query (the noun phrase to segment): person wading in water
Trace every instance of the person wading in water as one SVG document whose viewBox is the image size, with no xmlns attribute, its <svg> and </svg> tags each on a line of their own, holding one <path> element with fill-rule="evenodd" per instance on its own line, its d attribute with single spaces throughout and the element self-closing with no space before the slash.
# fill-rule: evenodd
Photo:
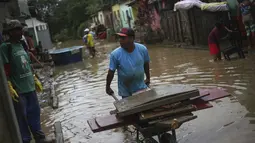
<svg viewBox="0 0 255 143">
<path fill-rule="evenodd" d="M 110 86 L 114 76 L 115 71 L 117 70 L 118 72 L 118 94 L 123 98 L 124 98 L 128 97 L 137 92 L 142 90 L 147 89 L 150 83 L 150 79 L 149 62 L 150 60 L 147 48 L 144 45 L 137 43 L 134 42 L 135 36 L 135 32 L 130 28 L 122 28 L 120 32 L 116 34 L 119 36 L 120 47 L 114 50 L 110 55 L 110 61 L 108 73 L 106 83 L 106 93 L 109 95 L 115 94 L 114 93 Z M 146 79 L 144 81 L 144 74 L 146 75 Z"/>
</svg>

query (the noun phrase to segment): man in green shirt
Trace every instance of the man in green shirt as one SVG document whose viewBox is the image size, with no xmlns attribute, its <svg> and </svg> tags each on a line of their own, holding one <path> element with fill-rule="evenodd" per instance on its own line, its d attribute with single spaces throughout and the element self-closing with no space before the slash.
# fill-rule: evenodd
<svg viewBox="0 0 255 143">
<path fill-rule="evenodd" d="M 37 95 L 35 89 L 35 84 L 29 57 L 27 53 L 24 48 L 20 39 L 22 38 L 23 30 L 22 32 L 23 27 L 18 20 L 11 20 L 7 25 L 8 34 L 10 38 L 9 40 L 1 44 L 0 49 L 0 56 L 2 59 L 4 65 L 4 69 L 7 77 L 10 89 L 11 94 L 17 93 L 18 99 L 13 102 L 14 107 L 18 122 L 23 142 L 24 143 L 30 143 L 31 139 L 31 132 L 36 142 L 37 143 L 45 143 L 50 142 L 45 139 L 45 136 L 41 129 L 40 120 L 40 107 L 38 102 Z"/>
</svg>

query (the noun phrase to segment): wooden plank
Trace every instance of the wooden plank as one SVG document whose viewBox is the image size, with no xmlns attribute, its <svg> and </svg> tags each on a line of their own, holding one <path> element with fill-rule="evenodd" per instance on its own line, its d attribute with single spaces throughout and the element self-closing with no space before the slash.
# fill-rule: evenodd
<svg viewBox="0 0 255 143">
<path fill-rule="evenodd" d="M 91 129 L 94 133 L 97 132 L 108 130 L 115 128 L 121 127 L 125 125 L 134 124 L 137 122 L 137 118 L 133 117 L 134 118 L 129 117 L 125 117 L 123 120 L 116 117 L 116 115 L 110 115 L 112 116 L 99 117 L 95 119 L 91 119 L 87 121 Z M 228 96 L 231 95 L 225 91 L 224 91 L 220 89 L 214 88 L 212 89 L 200 89 L 200 95 L 202 96 L 205 94 L 210 93 L 210 95 L 202 98 L 198 98 L 190 101 L 185 102 L 185 104 L 192 104 L 196 106 L 197 108 L 197 110 L 201 110 L 213 107 L 209 102 L 208 104 L 208 100 L 210 101 Z M 158 122 L 157 121 L 156 119 L 154 123 Z M 168 103 L 166 104 L 170 104 L 172 103 Z M 99 126 L 100 124 L 101 126 L 101 127 Z M 101 119 L 98 119 L 99 118 Z M 116 122 L 113 122 L 114 121 Z"/>
<path fill-rule="evenodd" d="M 189 116 L 182 116 L 176 119 L 179 123 L 180 125 L 184 123 L 192 120 L 197 118 L 197 116 L 191 115 Z M 171 125 L 171 123 L 174 121 L 172 120 L 168 120 L 164 121 L 157 124 L 161 124 L 162 126 Z"/>
<path fill-rule="evenodd" d="M 109 115 L 107 116 L 106 116 L 102 118 L 96 118 L 96 122 L 99 127 L 106 128 L 113 128 L 117 126 L 122 126 L 130 124 L 132 120 L 136 119 L 132 117 L 129 117 L 125 118 L 125 121 L 123 118 L 119 118 L 115 115 Z"/>
<path fill-rule="evenodd" d="M 147 127 L 145 127 L 143 128 L 138 125 L 135 125 L 135 126 L 139 131 L 140 132 L 141 132 L 144 137 L 149 137 L 156 136 L 156 135 L 164 133 L 169 131 L 172 130 L 171 125 L 174 121 L 174 119 L 176 119 L 180 125 L 184 123 L 194 119 L 198 117 L 192 114 L 188 114 L 186 115 L 182 115 L 177 117 L 173 117 L 168 119 L 164 119 L 163 121 L 157 121 L 151 125 Z"/>
<path fill-rule="evenodd" d="M 211 101 L 215 100 L 229 96 L 231 96 L 231 94 L 223 90 L 217 88 L 214 88 L 210 89 L 200 89 L 201 92 L 208 92 L 211 94 L 208 96 L 206 96 L 202 98 L 204 101 Z"/>
<path fill-rule="evenodd" d="M 179 108 L 183 106 L 184 104 L 182 102 L 178 102 L 176 103 L 164 105 L 160 107 L 153 109 L 152 110 L 156 112 L 159 112 L 167 110 L 171 110 Z"/>
<path fill-rule="evenodd" d="M 89 125 L 91 129 L 94 133 L 99 132 L 116 128 L 133 124 L 136 122 L 137 122 L 137 118 L 133 117 L 128 117 L 124 119 L 117 118 L 116 115 L 106 115 L 108 116 L 99 117 L 92 119 L 88 120 L 87 122 Z"/>
<path fill-rule="evenodd" d="M 157 111 L 149 111 L 141 113 L 140 112 L 139 119 L 142 120 L 153 120 L 159 118 L 167 117 L 177 115 L 177 114 L 181 114 L 194 111 L 196 110 L 196 106 L 192 105 L 186 105 L 186 106 L 175 109 L 171 109 L 159 112 Z"/>
<path fill-rule="evenodd" d="M 199 90 L 199 96 L 194 97 L 189 100 L 194 100 L 200 98 L 204 98 L 202 97 L 209 96 L 210 95 L 209 91 L 203 90 Z"/>
<path fill-rule="evenodd" d="M 209 102 L 202 99 L 196 99 L 192 101 L 191 101 L 193 105 L 195 105 L 198 111 L 199 110 L 203 110 L 208 108 L 212 108 L 213 106 L 213 105 L 209 103 Z"/>
<path fill-rule="evenodd" d="M 194 116 L 193 113 L 184 113 L 186 114 L 181 114 L 174 116 L 169 117 L 161 119 L 155 120 L 148 122 L 149 125 L 153 125 L 164 122 L 171 121 L 175 119 L 179 121 L 181 124 L 181 121 L 184 121 L 180 119 L 187 117 L 188 116 Z"/>
<path fill-rule="evenodd" d="M 116 128 L 121 127 L 125 125 L 128 125 L 137 123 L 137 119 L 135 117 L 133 118 L 129 117 L 129 118 L 124 117 L 126 118 L 123 120 L 116 117 L 116 115 L 111 115 L 109 116 L 99 117 L 88 120 L 87 122 L 89 125 L 91 129 L 94 133 L 99 132 Z M 211 108 L 212 106 L 211 104 L 207 102 L 202 99 L 197 99 L 191 102 L 191 103 L 197 107 L 197 110 L 203 110 L 201 109 Z M 174 116 L 173 118 L 175 118 Z M 102 126 L 99 126 L 100 125 Z"/>
<path fill-rule="evenodd" d="M 101 128 L 97 125 L 96 120 L 94 117 L 93 119 L 87 120 L 87 122 L 89 126 L 93 133 L 99 132 L 104 130 L 101 130 L 104 128 Z"/>
<path fill-rule="evenodd" d="M 199 93 L 197 89 L 191 86 L 187 85 L 177 85 L 179 84 L 175 85 L 160 86 L 148 91 L 141 93 L 137 95 L 128 97 L 118 101 L 114 102 L 114 104 L 116 108 L 119 112 L 121 112 L 132 109 L 133 108 L 150 102 L 167 98 L 170 98 L 174 96 L 185 94 L 185 95 L 188 98 L 186 99 L 191 98 L 199 95 Z M 186 94 L 186 93 L 190 92 L 192 94 Z M 196 95 L 192 93 L 197 93 Z"/>
<path fill-rule="evenodd" d="M 174 23 L 173 14 L 171 14 L 171 29 L 172 27 L 171 32 L 172 41 L 176 40 L 174 38 L 175 34 L 174 29 L 175 31 Z"/>
<path fill-rule="evenodd" d="M 193 102 L 197 99 L 199 99 L 206 96 L 209 96 L 210 94 L 208 90 L 203 90 L 199 89 L 199 94 L 201 95 L 191 98 L 189 98 L 191 99 L 184 102 L 183 101 L 172 104 L 165 105 L 157 108 L 155 109 L 153 109 L 153 110 L 158 112 L 166 110 L 175 109 L 179 108 L 185 105 L 192 104 L 193 104 Z M 209 102 L 207 101 L 202 100 L 201 103 L 202 104 L 204 103 L 205 104 Z M 203 101 L 205 102 L 202 102 Z"/>
<path fill-rule="evenodd" d="M 216 88 L 213 88 L 209 89 L 199 89 L 200 96 L 198 96 L 190 99 L 193 100 L 199 98 L 203 98 L 204 101 L 211 101 L 215 100 L 229 96 L 231 96 L 231 94 L 221 89 Z"/>
<path fill-rule="evenodd" d="M 195 25 L 195 21 L 193 17 L 192 9 L 188 10 L 188 14 L 187 12 L 188 16 L 189 26 L 192 42 L 191 40 L 193 46 L 194 45 L 197 43 L 197 37 L 196 34 L 197 36 L 196 29 L 193 28 L 197 28 L 193 25 Z"/>
<path fill-rule="evenodd" d="M 148 110 L 152 109 L 165 105 L 175 103 L 179 101 L 186 100 L 187 98 L 187 96 L 194 97 L 198 95 L 199 94 L 198 91 L 192 91 L 194 92 L 190 92 L 184 93 L 180 95 L 171 97 L 158 100 L 144 104 L 143 104 L 139 106 L 134 107 L 134 108 L 123 110 L 122 112 L 118 112 L 117 115 L 120 117 L 128 116 L 134 114 Z"/>
<path fill-rule="evenodd" d="M 62 130 L 62 127 L 60 122 L 56 122 L 54 125 L 55 131 L 55 133 L 56 141 L 54 142 L 59 143 L 64 143 L 64 138 Z"/>
<path fill-rule="evenodd" d="M 122 99 L 118 101 L 115 101 L 114 104 L 117 110 L 119 111 L 123 111 L 123 110 L 131 108 L 145 103 L 148 102 L 152 101 L 153 99 L 156 100 L 158 96 L 157 95 L 156 91 L 153 89 L 151 89 L 151 90 L 143 92 L 139 94 L 131 96 L 127 98 Z"/>
<path fill-rule="evenodd" d="M 178 23 L 178 28 L 180 32 L 179 37 L 180 35 L 180 39 L 181 41 L 179 42 L 186 42 L 184 41 L 183 30 L 183 25 L 181 20 L 180 11 L 178 11 L 177 14 L 178 21 L 179 25 Z"/>
</svg>

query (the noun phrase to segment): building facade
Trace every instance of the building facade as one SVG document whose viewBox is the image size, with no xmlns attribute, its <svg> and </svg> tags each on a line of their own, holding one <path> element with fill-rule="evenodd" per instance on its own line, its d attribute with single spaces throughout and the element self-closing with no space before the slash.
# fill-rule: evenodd
<svg viewBox="0 0 255 143">
<path fill-rule="evenodd" d="M 105 25 L 105 19 L 103 11 L 102 10 L 98 12 L 98 20 L 99 24 L 101 24 Z"/>
<path fill-rule="evenodd" d="M 120 5 L 118 4 L 114 4 L 112 7 L 113 22 L 114 28 L 115 31 L 119 31 L 123 26 L 121 17 L 120 12 Z"/>
<path fill-rule="evenodd" d="M 133 28 L 134 26 L 134 17 L 132 9 L 132 7 L 128 6 L 128 3 L 130 2 L 124 2 L 120 4 L 120 13 L 121 17 L 120 15 L 122 22 L 122 26 L 125 27 Z"/>
</svg>

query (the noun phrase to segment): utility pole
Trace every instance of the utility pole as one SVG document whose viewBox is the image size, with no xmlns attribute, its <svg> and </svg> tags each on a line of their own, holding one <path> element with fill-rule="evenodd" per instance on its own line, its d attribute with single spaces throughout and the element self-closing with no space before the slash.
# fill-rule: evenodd
<svg viewBox="0 0 255 143">
<path fill-rule="evenodd" d="M 21 138 L 21 137 L 17 121 L 13 105 L 12 100 L 10 95 L 9 90 L 7 87 L 7 82 L 6 77 L 5 75 L 2 61 L 0 56 L 0 142 L 3 143 L 22 143 Z"/>
</svg>

